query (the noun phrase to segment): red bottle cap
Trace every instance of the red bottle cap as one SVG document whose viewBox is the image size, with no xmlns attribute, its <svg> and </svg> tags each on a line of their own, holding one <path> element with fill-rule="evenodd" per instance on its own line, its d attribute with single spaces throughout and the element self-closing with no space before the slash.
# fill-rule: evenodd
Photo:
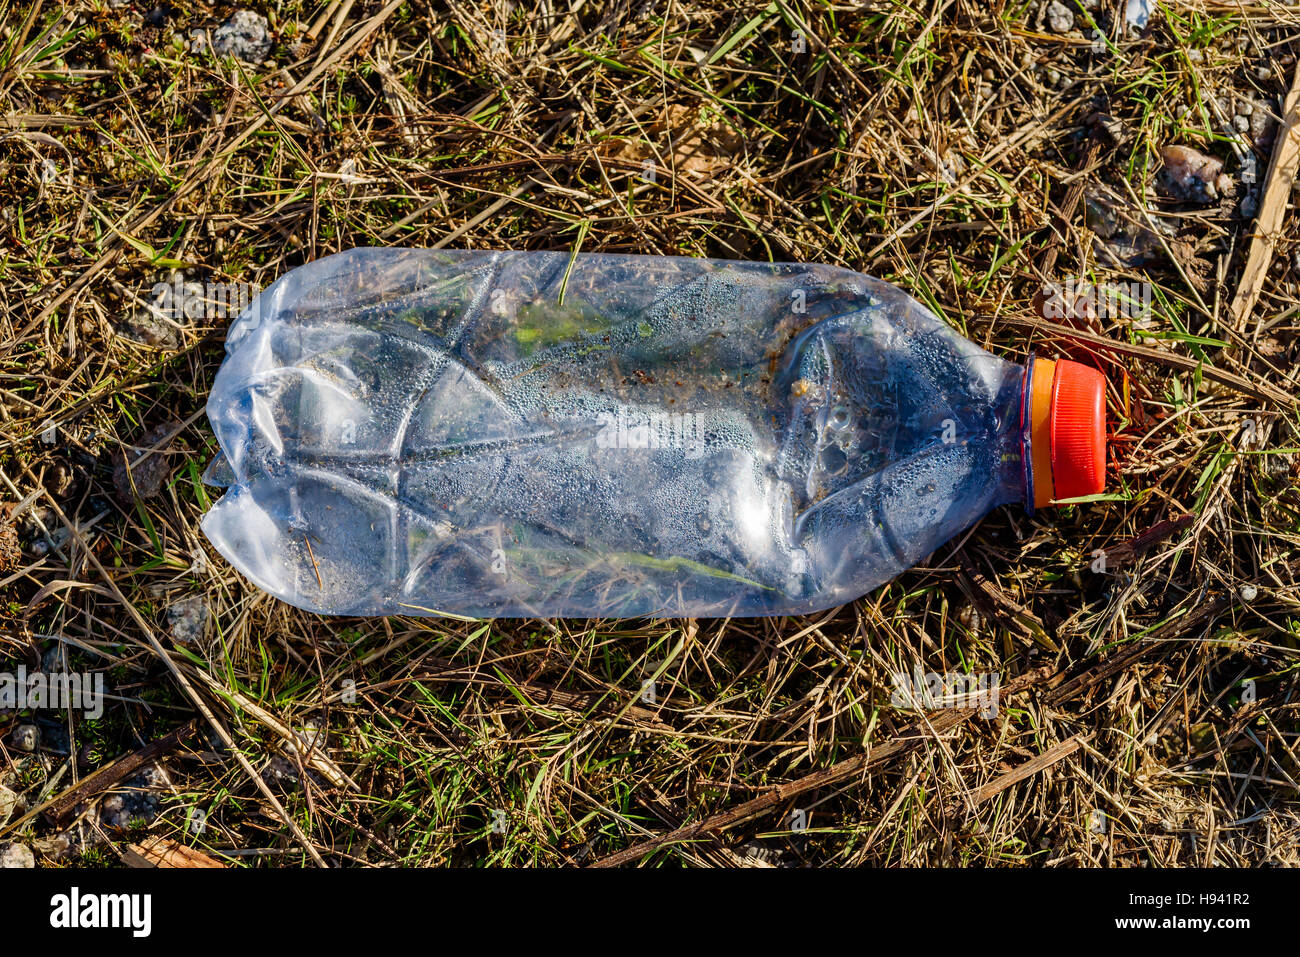
<svg viewBox="0 0 1300 957">
<path fill-rule="evenodd" d="M 1088 366 L 1067 360 L 1055 361 L 1035 360 L 1030 385 L 1031 430 L 1030 437 L 1035 506 L 1042 507 L 1053 501 L 1097 494 L 1104 490 L 1106 457 L 1105 412 L 1106 380 L 1100 372 Z"/>
</svg>

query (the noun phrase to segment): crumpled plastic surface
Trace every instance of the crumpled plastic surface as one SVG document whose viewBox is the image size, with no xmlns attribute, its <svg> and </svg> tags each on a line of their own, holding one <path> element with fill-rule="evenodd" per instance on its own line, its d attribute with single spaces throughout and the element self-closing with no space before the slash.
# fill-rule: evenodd
<svg viewBox="0 0 1300 957">
<path fill-rule="evenodd" d="M 201 524 L 218 551 L 261 588 L 301 608 L 324 613 L 514 617 L 743 616 L 805 613 L 843 604 L 899 573 L 994 507 L 1024 495 L 1018 427 L 1021 370 L 966 341 L 895 287 L 846 270 L 822 266 L 589 254 L 409 250 L 358 248 L 297 268 L 273 284 L 232 324 L 207 411 L 223 453 L 204 478 L 228 489 Z"/>
</svg>

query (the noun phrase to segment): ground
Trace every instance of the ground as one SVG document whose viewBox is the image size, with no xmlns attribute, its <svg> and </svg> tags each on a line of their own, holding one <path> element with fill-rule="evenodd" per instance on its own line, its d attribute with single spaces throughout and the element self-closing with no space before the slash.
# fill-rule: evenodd
<svg viewBox="0 0 1300 957">
<path fill-rule="evenodd" d="M 248 8 L 99 1 L 0 3 L 0 350 L 0 668 L 100 674 L 103 712 L 0 711 L 0 857 L 19 864 L 221 863 L 234 866 L 503 864 L 1120 866 L 1297 864 L 1299 601 L 1297 597 L 1297 223 L 1286 216 L 1254 304 L 1234 309 L 1295 64 L 1300 15 L 1277 4 L 1162 3 L 1143 27 L 1123 22 L 1127 2 L 706 3 L 273 2 Z M 217 450 L 203 410 L 236 298 L 317 257 L 356 245 L 609 251 L 840 264 L 899 284 L 968 338 L 1014 362 L 1035 354 L 1087 361 L 1109 378 L 1108 493 L 1094 501 L 1047 509 L 1000 508 L 915 569 L 849 605 L 808 619 L 620 621 L 337 619 L 302 613 L 260 592 L 213 551 L 197 526 L 214 493 L 200 479 Z M 999 707 L 908 709 L 893 678 L 917 672 L 997 675 Z M 1150 298 L 1098 306 L 1084 283 Z M 166 285 L 199 307 L 158 317 Z"/>
</svg>

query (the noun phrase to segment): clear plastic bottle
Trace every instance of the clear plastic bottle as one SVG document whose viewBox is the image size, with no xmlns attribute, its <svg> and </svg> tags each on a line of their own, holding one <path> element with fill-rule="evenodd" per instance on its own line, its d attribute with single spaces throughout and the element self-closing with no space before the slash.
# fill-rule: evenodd
<svg viewBox="0 0 1300 957">
<path fill-rule="evenodd" d="M 302 609 L 337 614 L 452 614 L 479 617 L 747 616 L 801 614 L 837 606 L 894 577 L 1001 503 L 1047 501 L 1101 491 L 1104 472 L 1104 381 L 1097 371 L 1068 361 L 1021 366 L 996 358 L 955 333 L 914 300 L 889 284 L 837 267 L 619 255 L 359 248 L 294 269 L 266 289 L 232 326 L 207 411 L 224 454 L 209 471 L 209 481 L 230 488 L 204 518 L 203 530 L 221 553 L 259 586 Z"/>
</svg>

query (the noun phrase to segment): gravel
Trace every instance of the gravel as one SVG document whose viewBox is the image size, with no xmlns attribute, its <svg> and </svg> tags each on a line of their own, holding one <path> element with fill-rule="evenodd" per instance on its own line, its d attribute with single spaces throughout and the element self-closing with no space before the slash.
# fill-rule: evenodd
<svg viewBox="0 0 1300 957">
<path fill-rule="evenodd" d="M 121 790 L 104 798 L 100 806 L 100 819 L 107 827 L 125 830 L 134 822 L 150 823 L 159 816 L 164 792 L 171 787 L 170 778 L 162 768 L 152 763 L 126 781 Z"/>
</svg>

